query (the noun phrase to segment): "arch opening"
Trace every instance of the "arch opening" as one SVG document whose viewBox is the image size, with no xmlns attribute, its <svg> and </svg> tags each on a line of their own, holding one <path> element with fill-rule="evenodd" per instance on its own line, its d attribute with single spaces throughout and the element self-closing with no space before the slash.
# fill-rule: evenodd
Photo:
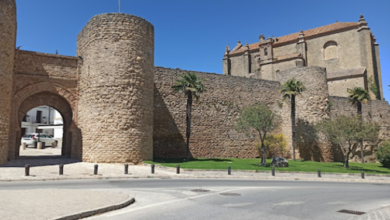
<svg viewBox="0 0 390 220">
<path fill-rule="evenodd" d="M 53 143 L 53 140 L 44 139 L 48 137 L 46 136 L 52 135 L 49 130 L 43 127 L 53 127 L 55 118 L 52 114 L 56 114 L 53 108 L 58 112 L 57 116 L 61 114 L 61 118 L 57 118 L 60 122 L 62 118 L 62 139 L 57 139 L 57 151 L 54 151 L 48 154 L 44 153 L 45 149 L 49 149 L 52 148 L 50 144 L 45 143 L 46 147 L 41 149 L 37 149 L 38 143 L 31 146 L 35 151 L 31 156 L 35 155 L 46 156 L 50 159 L 50 156 L 57 156 L 70 157 L 80 159 L 81 157 L 81 149 L 80 142 L 81 132 L 77 127 L 73 119 L 73 111 L 72 107 L 66 99 L 59 95 L 51 92 L 39 92 L 28 97 L 21 102 L 20 105 L 14 107 L 17 113 L 13 119 L 11 127 L 15 137 L 10 137 L 10 141 L 15 140 L 11 144 L 9 155 L 12 155 L 11 159 L 20 158 L 27 155 L 23 147 L 22 142 L 23 133 L 36 133 L 40 137 L 36 136 L 34 142 L 44 142 L 41 138 Z M 23 126 L 23 121 L 29 121 L 32 125 L 27 131 L 26 126 Z M 45 108 L 53 111 L 42 112 Z M 28 115 L 32 113 L 34 115 Z"/>
<path fill-rule="evenodd" d="M 61 114 L 54 108 L 50 106 L 39 106 L 29 110 L 24 116 L 21 123 L 21 145 L 19 151 L 19 156 L 38 156 L 43 155 L 58 156 L 62 155 L 63 125 L 63 119 Z"/>
</svg>

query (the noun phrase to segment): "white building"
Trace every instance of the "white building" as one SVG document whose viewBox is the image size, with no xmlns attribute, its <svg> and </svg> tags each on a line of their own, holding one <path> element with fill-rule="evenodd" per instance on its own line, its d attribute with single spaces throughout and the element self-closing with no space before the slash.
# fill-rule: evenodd
<svg viewBox="0 0 390 220">
<path fill-rule="evenodd" d="M 46 106 L 40 106 L 30 110 L 23 118 L 21 128 L 22 126 L 22 136 L 28 133 L 42 133 L 53 136 L 55 138 L 62 138 L 63 132 L 63 121 L 60 113 L 53 108 Z"/>
</svg>

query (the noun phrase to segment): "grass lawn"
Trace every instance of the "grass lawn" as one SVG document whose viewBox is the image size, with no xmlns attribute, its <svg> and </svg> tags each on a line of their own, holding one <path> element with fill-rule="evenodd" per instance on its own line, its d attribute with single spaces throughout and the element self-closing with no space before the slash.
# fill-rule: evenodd
<svg viewBox="0 0 390 220">
<path fill-rule="evenodd" d="M 260 159 L 246 159 L 224 158 L 195 158 L 187 162 L 183 162 L 183 159 L 156 159 L 153 161 L 143 161 L 148 164 L 156 164 L 168 167 L 175 167 L 179 164 L 182 169 L 227 169 L 228 165 L 234 170 L 271 170 L 271 159 L 267 159 L 267 166 L 259 166 Z M 333 162 L 329 163 L 309 161 L 303 161 L 297 160 L 295 163 L 293 160 L 289 160 L 289 167 L 275 167 L 275 170 L 280 171 L 317 172 L 320 168 L 322 173 L 359 173 L 363 171 L 370 174 L 386 174 L 390 175 L 390 169 L 384 167 L 379 163 L 366 163 L 364 164 L 351 162 L 349 163 L 350 167 L 349 169 L 344 168 L 342 162 Z"/>
</svg>

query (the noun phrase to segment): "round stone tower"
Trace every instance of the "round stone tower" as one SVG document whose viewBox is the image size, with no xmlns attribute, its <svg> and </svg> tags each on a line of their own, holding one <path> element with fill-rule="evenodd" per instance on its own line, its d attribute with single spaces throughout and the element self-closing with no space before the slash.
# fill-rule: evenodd
<svg viewBox="0 0 390 220">
<path fill-rule="evenodd" d="M 15 48 L 16 38 L 16 5 L 15 0 L 0 0 L 0 80 L 0 148 L 0 164 L 3 164 L 7 162 L 8 151 L 9 127 L 11 110 L 12 88 L 12 79 L 14 63 Z"/>
<path fill-rule="evenodd" d="M 77 54 L 80 58 L 78 120 L 81 129 L 83 150 L 81 159 L 86 162 L 119 163 L 129 162 L 134 163 L 152 159 L 153 155 L 153 105 L 154 83 L 154 27 L 148 21 L 136 16 L 120 13 L 109 13 L 95 16 L 91 19 L 78 36 L 77 43 Z"/>
</svg>

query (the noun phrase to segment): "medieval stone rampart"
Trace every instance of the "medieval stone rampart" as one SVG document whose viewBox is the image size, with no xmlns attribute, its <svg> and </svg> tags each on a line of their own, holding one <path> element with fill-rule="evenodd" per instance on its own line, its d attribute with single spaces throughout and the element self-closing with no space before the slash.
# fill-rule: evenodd
<svg viewBox="0 0 390 220">
<path fill-rule="evenodd" d="M 390 107 L 387 101 L 376 100 L 372 100 L 366 104 L 362 104 L 362 112 L 363 120 L 378 123 L 381 127 L 379 134 L 378 144 L 385 140 L 388 140 L 390 136 Z M 348 102 L 348 98 L 330 96 L 329 101 L 331 108 L 330 115 L 332 118 L 340 116 L 357 116 L 357 107 Z M 364 143 L 365 148 L 364 152 L 366 161 L 376 161 L 376 154 L 375 156 L 376 149 L 367 143 Z M 353 158 L 354 161 L 360 161 L 360 147 L 354 152 L 352 152 L 354 157 Z M 342 161 L 343 159 L 337 149 L 334 149 L 335 154 L 334 161 Z"/>
<path fill-rule="evenodd" d="M 212 158 L 221 157 L 244 158 L 253 158 L 259 156 L 258 152 L 254 145 L 254 141 L 258 138 L 248 137 L 244 134 L 238 132 L 234 129 L 234 125 L 239 116 L 241 109 L 259 102 L 269 105 L 273 110 L 279 114 L 281 109 L 278 104 L 281 99 L 278 90 L 280 86 L 279 82 L 270 81 L 231 76 L 225 76 L 218 74 L 180 70 L 160 67 L 155 67 L 154 119 L 154 130 L 153 134 L 154 152 L 154 157 L 166 157 L 175 158 L 184 156 L 186 148 L 185 142 L 186 116 L 186 97 L 181 93 L 174 93 L 171 87 L 181 73 L 192 72 L 203 78 L 207 91 L 203 93 L 198 101 L 194 101 L 192 111 L 192 120 L 190 146 L 190 150 L 193 157 L 207 157 Z"/>
<path fill-rule="evenodd" d="M 79 92 L 80 97 L 78 110 L 79 124 L 82 131 L 83 148 L 82 157 L 83 161 L 92 162 L 137 162 L 148 159 L 152 159 L 153 151 L 153 120 L 154 38 L 154 27 L 147 21 L 136 16 L 125 14 L 112 13 L 98 15 L 92 18 L 78 36 L 77 47 L 77 54 L 82 60 L 80 67 Z"/>
<path fill-rule="evenodd" d="M 279 78 L 282 84 L 288 80 L 294 79 L 302 82 L 306 89 L 301 96 L 296 96 L 296 140 L 297 146 L 296 151 L 302 159 L 320 161 L 332 161 L 332 152 L 326 140 L 319 134 L 315 130 L 314 125 L 324 118 L 329 118 L 328 103 L 328 90 L 326 70 L 325 68 L 312 66 L 310 67 L 301 67 L 279 72 Z M 290 147 L 292 138 L 290 113 L 291 109 L 289 102 L 283 104 L 283 132 L 287 137 Z"/>
<path fill-rule="evenodd" d="M 16 5 L 14 0 L 2 0 L 0 3 L 0 79 L 0 88 L 1 92 L 0 99 L 0 165 L 7 161 L 10 119 L 12 94 L 14 59 L 15 48 L 16 38 Z"/>
</svg>

